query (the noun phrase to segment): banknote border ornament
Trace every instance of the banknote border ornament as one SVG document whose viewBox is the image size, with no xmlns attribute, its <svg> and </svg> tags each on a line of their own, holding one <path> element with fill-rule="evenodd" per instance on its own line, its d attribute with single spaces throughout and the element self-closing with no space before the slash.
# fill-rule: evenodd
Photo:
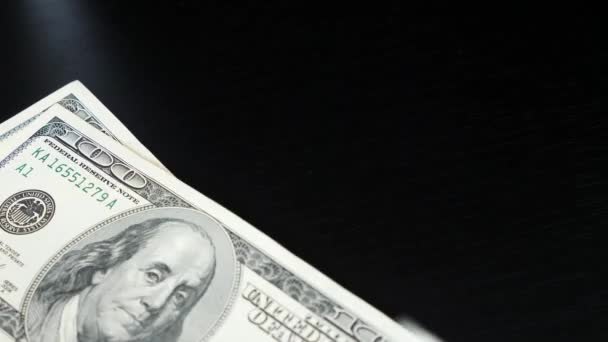
<svg viewBox="0 0 608 342">
<path fill-rule="evenodd" d="M 118 140 L 99 120 L 75 95 L 70 93 L 70 94 L 57 102 L 57 103 L 67 110 L 71 112 L 92 126 L 106 135 L 110 136 L 114 140 Z M 15 127 L 0 135 L 0 142 L 1 142 L 30 124 L 43 114 L 48 108 L 33 116 Z"/>
<path fill-rule="evenodd" d="M 50 194 L 40 190 L 33 189 L 29 190 L 24 190 L 10 196 L 0 205 L 0 228 L 7 233 L 15 235 L 25 235 L 37 232 L 46 226 L 51 220 L 54 215 L 56 209 L 54 200 Z M 13 214 L 16 211 L 20 211 L 20 215 L 25 219 L 31 219 L 32 217 L 15 207 L 30 199 L 30 204 L 35 205 L 40 210 L 42 210 L 42 214 L 38 216 L 35 222 L 25 223 L 18 225 L 15 222 L 15 218 Z M 30 210 L 35 215 L 39 215 L 34 211 Z"/>
</svg>

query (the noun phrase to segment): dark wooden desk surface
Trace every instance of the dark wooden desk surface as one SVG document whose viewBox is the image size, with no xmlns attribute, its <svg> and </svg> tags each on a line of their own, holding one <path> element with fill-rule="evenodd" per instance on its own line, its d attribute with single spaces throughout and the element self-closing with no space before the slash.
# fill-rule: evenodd
<svg viewBox="0 0 608 342">
<path fill-rule="evenodd" d="M 320 8 L 314 16 L 298 9 L 236 8 L 193 5 L 193 0 L 126 6 L 125 2 L 23 1 L 6 4 L 0 19 L 3 47 L 0 59 L 0 119 L 5 119 L 73 79 L 81 80 L 182 180 L 229 208 L 358 295 L 392 316 L 408 315 L 447 341 L 583 341 L 606 336 L 607 296 L 600 254 L 605 244 L 601 234 L 608 221 L 606 127 L 606 69 L 599 64 L 608 57 L 596 23 L 580 17 L 552 23 L 538 19 L 500 21 L 493 17 L 424 15 L 403 7 L 366 9 L 364 15 L 331 14 Z M 573 142 L 577 133 L 583 133 L 587 148 Z"/>
</svg>

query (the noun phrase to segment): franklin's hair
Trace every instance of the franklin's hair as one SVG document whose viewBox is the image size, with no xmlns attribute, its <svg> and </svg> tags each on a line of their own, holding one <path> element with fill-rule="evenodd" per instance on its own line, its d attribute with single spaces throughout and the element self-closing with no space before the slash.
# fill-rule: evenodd
<svg viewBox="0 0 608 342">
<path fill-rule="evenodd" d="M 151 219 L 131 226 L 120 233 L 108 239 L 91 243 L 79 250 L 74 250 L 67 253 L 53 266 L 43 279 L 35 292 L 32 302 L 37 308 L 37 315 L 41 321 L 28 324 L 34 330 L 41 325 L 53 304 L 61 300 L 65 300 L 72 297 L 91 285 L 93 275 L 98 271 L 105 271 L 118 265 L 129 259 L 145 246 L 149 239 L 157 234 L 160 228 L 167 223 L 179 223 L 187 226 L 200 235 L 211 244 L 211 249 L 215 248 L 211 239 L 201 226 L 180 219 L 166 218 L 161 219 Z M 167 342 L 176 341 L 181 333 L 183 321 L 191 306 L 182 312 L 176 322 L 164 331 L 159 332 L 140 342 Z M 214 275 L 216 262 L 214 257 L 211 271 L 202 285 L 203 288 L 192 307 L 206 291 Z"/>
</svg>

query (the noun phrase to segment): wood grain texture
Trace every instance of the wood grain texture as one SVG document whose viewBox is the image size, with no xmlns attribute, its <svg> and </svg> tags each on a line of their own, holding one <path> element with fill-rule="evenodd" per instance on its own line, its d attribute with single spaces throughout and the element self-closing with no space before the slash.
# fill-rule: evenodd
<svg viewBox="0 0 608 342">
<path fill-rule="evenodd" d="M 608 302 L 604 274 L 603 231 L 608 219 L 605 94 L 607 52 L 595 20 L 575 17 L 550 22 L 545 18 L 500 20 L 492 15 L 424 15 L 409 8 L 392 7 L 339 10 L 317 9 L 312 13 L 296 8 L 234 8 L 197 4 L 192 1 L 150 3 L 29 1 L 12 3 L 0 14 L 4 48 L 0 58 L 0 119 L 5 119 L 73 79 L 79 79 L 96 94 L 175 175 L 239 215 L 356 294 L 392 316 L 408 315 L 447 341 L 577 341 L 606 336 Z"/>
</svg>

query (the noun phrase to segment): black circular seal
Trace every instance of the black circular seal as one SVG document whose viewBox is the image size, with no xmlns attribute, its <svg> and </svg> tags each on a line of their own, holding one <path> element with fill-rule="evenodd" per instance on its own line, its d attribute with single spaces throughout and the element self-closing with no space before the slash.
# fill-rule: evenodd
<svg viewBox="0 0 608 342">
<path fill-rule="evenodd" d="M 21 235 L 33 233 L 43 228 L 49 223 L 55 212 L 55 203 L 52 197 L 48 193 L 38 190 L 26 190 L 15 194 L 6 199 L 0 206 L 0 228 L 10 234 Z"/>
</svg>

